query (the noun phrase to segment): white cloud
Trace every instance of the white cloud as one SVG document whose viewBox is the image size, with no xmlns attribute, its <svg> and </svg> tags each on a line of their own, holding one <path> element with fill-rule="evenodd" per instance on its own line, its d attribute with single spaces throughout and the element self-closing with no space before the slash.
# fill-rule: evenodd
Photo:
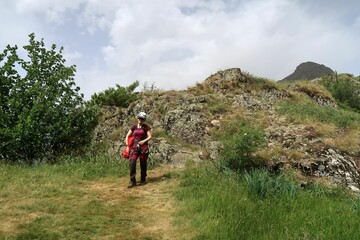
<svg viewBox="0 0 360 240">
<path fill-rule="evenodd" d="M 184 88 L 201 81 L 218 70 L 230 67 L 238 67 L 255 75 L 276 79 L 280 79 L 291 73 L 299 63 L 306 61 L 314 61 L 328 66 L 337 71 L 360 74 L 357 67 L 360 63 L 360 51 L 357 46 L 360 39 L 358 10 L 360 5 L 357 1 L 351 1 L 351 6 L 337 1 L 285 0 L 198 0 L 145 0 L 129 1 L 107 0 L 74 0 L 58 1 L 42 0 L 36 1 L 22 0 L 0 2 L 0 27 L 7 28 L 4 22 L 10 22 L 11 34 L 2 34 L 1 45 L 5 39 L 9 43 L 15 40 L 26 39 L 29 32 L 35 32 L 37 36 L 45 38 L 46 42 L 65 45 L 66 58 L 72 63 L 78 61 L 77 81 L 88 97 L 93 93 L 118 84 L 127 85 L 136 80 L 154 82 L 158 87 L 166 89 L 175 88 Z M 65 30 L 60 27 L 66 26 Z"/>
<path fill-rule="evenodd" d="M 73 64 L 76 64 L 76 60 L 81 59 L 83 57 L 81 53 L 77 51 L 73 52 L 69 52 L 65 50 L 63 53 L 63 56 L 66 60 L 67 61 Z"/>
</svg>

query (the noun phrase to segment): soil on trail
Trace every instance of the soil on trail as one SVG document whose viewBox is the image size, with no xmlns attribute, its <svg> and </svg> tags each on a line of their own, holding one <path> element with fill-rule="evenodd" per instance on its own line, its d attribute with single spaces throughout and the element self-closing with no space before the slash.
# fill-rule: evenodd
<svg viewBox="0 0 360 240">
<path fill-rule="evenodd" d="M 147 183 L 143 185 L 138 185 L 132 188 L 127 188 L 129 181 L 128 177 L 121 177 L 118 182 L 111 181 L 91 182 L 88 186 L 89 190 L 99 198 L 106 202 L 111 206 L 120 204 L 124 210 L 124 216 L 131 222 L 125 226 L 119 226 L 119 230 L 115 236 L 107 236 L 101 239 L 183 239 L 178 230 L 174 224 L 174 214 L 177 205 L 173 192 L 176 187 L 179 183 L 179 179 L 175 177 L 180 170 L 181 169 L 169 166 L 162 166 L 148 171 Z"/>
</svg>

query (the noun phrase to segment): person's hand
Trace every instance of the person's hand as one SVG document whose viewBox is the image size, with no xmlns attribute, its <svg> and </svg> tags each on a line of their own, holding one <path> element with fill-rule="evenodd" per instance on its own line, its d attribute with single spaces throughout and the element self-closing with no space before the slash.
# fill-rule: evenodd
<svg viewBox="0 0 360 240">
<path fill-rule="evenodd" d="M 137 144 L 142 145 L 146 142 L 142 140 L 142 141 L 137 142 L 139 143 Z"/>
<path fill-rule="evenodd" d="M 126 152 L 129 152 L 129 146 L 126 146 Z"/>
</svg>

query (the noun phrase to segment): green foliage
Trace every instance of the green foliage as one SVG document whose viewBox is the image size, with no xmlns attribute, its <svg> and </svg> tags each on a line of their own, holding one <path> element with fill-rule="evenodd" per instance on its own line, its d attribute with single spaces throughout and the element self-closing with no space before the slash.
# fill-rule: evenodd
<svg viewBox="0 0 360 240">
<path fill-rule="evenodd" d="M 286 114 L 291 119 L 297 121 L 304 121 L 304 119 L 308 118 L 312 120 L 327 123 L 332 123 L 341 128 L 346 128 L 359 129 L 360 125 L 360 114 L 355 112 L 342 109 L 335 109 L 335 108 L 319 106 L 311 102 L 300 102 L 296 103 L 289 101 L 287 101 L 282 104 L 278 110 L 282 114 Z"/>
<path fill-rule="evenodd" d="M 92 95 L 91 98 L 92 103 L 94 103 L 100 106 L 106 106 L 104 105 L 110 106 L 127 107 L 138 98 L 134 91 L 139 85 L 139 81 L 135 81 L 135 82 L 131 84 L 127 87 L 121 87 L 120 85 L 116 84 L 116 88 L 109 88 L 106 90 L 97 94 Z"/>
<path fill-rule="evenodd" d="M 17 46 L 13 47 L 8 45 L 0 56 L 0 157 L 12 161 L 24 161 L 31 163 L 37 160 L 52 157 L 65 151 L 75 149 L 90 140 L 92 130 L 97 123 L 97 108 L 83 102 L 83 98 L 74 82 L 75 66 L 66 67 L 62 54 L 63 48 L 56 52 L 56 45 L 52 45 L 49 51 L 42 40 L 36 42 L 34 34 L 30 34 L 29 45 L 22 47 L 27 51 L 28 60 L 21 59 L 17 53 Z"/>
<path fill-rule="evenodd" d="M 262 146 L 266 141 L 265 133 L 261 128 L 253 126 L 246 122 L 242 121 L 232 121 L 228 122 L 224 129 L 220 129 L 218 137 L 223 143 L 224 149 L 221 154 L 222 163 L 224 167 L 236 171 L 245 169 L 253 166 L 257 164 L 256 159 L 252 154 L 255 150 Z"/>
<path fill-rule="evenodd" d="M 341 106 L 345 107 L 349 107 L 356 110 L 356 111 L 360 112 L 360 77 L 355 77 L 348 75 L 342 75 L 335 74 L 322 78 L 322 84 L 328 89 L 339 104 Z"/>
</svg>

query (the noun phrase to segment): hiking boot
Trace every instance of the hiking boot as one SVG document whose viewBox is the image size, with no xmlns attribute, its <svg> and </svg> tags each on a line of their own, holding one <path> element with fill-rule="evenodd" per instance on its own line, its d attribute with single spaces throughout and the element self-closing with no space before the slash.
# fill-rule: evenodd
<svg viewBox="0 0 360 240">
<path fill-rule="evenodd" d="M 136 186 L 136 182 L 130 181 L 128 187 L 128 188 L 132 188 L 132 187 Z"/>
<path fill-rule="evenodd" d="M 141 178 L 140 184 L 142 185 L 146 184 L 146 178 Z"/>
</svg>

